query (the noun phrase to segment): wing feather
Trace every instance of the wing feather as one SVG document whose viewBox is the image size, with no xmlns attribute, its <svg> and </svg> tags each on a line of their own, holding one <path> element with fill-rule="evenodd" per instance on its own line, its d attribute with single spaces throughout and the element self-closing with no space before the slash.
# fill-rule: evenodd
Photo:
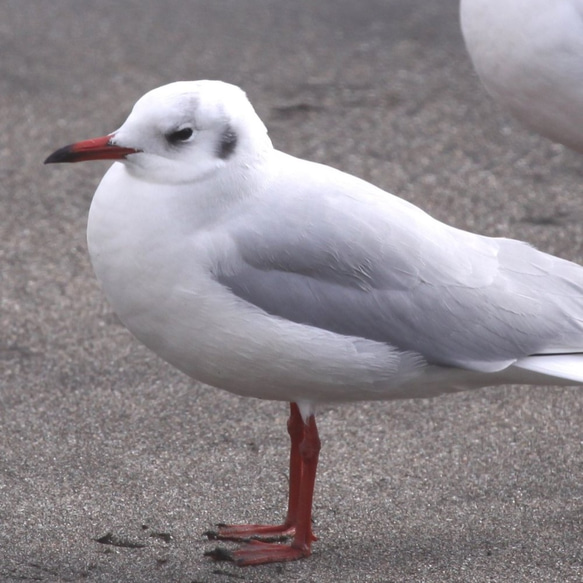
<svg viewBox="0 0 583 583">
<path fill-rule="evenodd" d="M 330 168 L 283 155 L 282 170 L 265 193 L 261 212 L 254 211 L 253 222 L 240 215 L 229 230 L 237 258 L 215 276 L 239 297 L 272 315 L 335 332 L 383 342 L 399 349 L 420 353 L 430 363 L 455 366 L 487 372 L 503 369 L 520 358 L 544 352 L 571 352 L 583 349 L 583 267 L 538 251 L 521 241 L 483 237 L 442 224 L 414 206 L 363 181 Z M 277 196 L 289 184 L 301 185 L 294 193 Z"/>
</svg>

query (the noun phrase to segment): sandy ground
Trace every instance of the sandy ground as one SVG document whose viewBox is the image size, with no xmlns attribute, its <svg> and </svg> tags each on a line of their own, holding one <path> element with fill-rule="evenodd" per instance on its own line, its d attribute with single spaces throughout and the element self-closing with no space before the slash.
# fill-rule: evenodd
<svg viewBox="0 0 583 583">
<path fill-rule="evenodd" d="M 88 262 L 84 233 L 88 204 L 107 163 L 45 168 L 41 163 L 52 149 L 117 129 L 138 97 L 153 87 L 178 79 L 217 78 L 243 85 L 265 121 L 277 148 L 347 170 L 418 204 L 441 219 L 470 230 L 519 238 L 564 257 L 583 262 L 581 158 L 519 126 L 485 94 L 470 66 L 459 31 L 456 0 L 214 0 L 94 0 L 5 0 L 0 10 L 0 294 L 0 582 L 42 581 L 223 583 L 232 582 L 580 582 L 583 578 L 582 397 L 577 389 L 502 387 L 428 400 L 327 407 L 318 417 L 323 444 L 314 513 L 319 540 L 310 559 L 294 563 L 242 569 L 204 559 L 203 552 L 214 547 L 201 534 L 218 521 L 269 521 L 281 518 L 285 506 L 287 449 L 286 404 L 245 400 L 190 381 L 138 345 L 118 322 L 103 299 Z"/>
</svg>

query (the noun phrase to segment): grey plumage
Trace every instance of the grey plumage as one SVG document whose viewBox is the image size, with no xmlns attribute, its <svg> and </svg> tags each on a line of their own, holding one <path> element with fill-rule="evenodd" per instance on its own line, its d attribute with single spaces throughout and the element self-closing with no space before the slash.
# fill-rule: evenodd
<svg viewBox="0 0 583 583">
<path fill-rule="evenodd" d="M 583 352 L 583 267 L 542 252 L 520 241 L 486 237 L 455 229 L 432 218 L 418 208 L 363 181 L 321 165 L 316 172 L 310 172 L 310 163 L 280 154 L 279 173 L 261 197 L 269 200 L 268 212 L 255 213 L 252 222 L 239 215 L 230 232 L 239 258 L 214 275 L 240 298 L 273 315 L 339 333 L 387 343 L 398 349 L 420 353 L 428 363 L 460 367 L 481 372 L 495 372 L 526 356 L 544 353 Z M 278 197 L 289 177 L 300 169 L 302 175 L 318 177 L 314 181 L 297 183 L 295 192 Z M 335 192 L 326 192 L 329 183 L 335 184 Z"/>
</svg>

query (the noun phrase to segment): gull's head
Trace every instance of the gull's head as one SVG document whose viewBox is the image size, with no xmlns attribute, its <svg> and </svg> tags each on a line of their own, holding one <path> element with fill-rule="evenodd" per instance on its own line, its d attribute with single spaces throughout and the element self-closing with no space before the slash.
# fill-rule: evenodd
<svg viewBox="0 0 583 583">
<path fill-rule="evenodd" d="M 178 184 L 202 180 L 235 163 L 253 164 L 254 160 L 262 157 L 271 147 L 266 128 L 257 115 L 245 94 L 239 87 L 218 81 L 174 82 L 150 91 L 138 100 L 128 118 L 118 130 L 106 136 L 65 146 L 48 157 L 45 163 L 74 162 L 87 160 L 114 159 L 123 162 L 131 174 L 140 179 L 165 184 Z"/>
</svg>

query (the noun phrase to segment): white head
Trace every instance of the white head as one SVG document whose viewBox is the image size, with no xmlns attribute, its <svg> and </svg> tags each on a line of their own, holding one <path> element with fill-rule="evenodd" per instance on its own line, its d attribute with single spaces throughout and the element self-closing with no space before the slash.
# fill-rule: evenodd
<svg viewBox="0 0 583 583">
<path fill-rule="evenodd" d="M 69 162 L 96 159 L 120 159 L 134 177 L 151 182 L 174 184 L 200 181 L 212 175 L 220 169 L 232 164 L 249 163 L 261 157 L 272 148 L 266 129 L 242 90 L 225 82 L 204 80 L 191 82 L 175 82 L 150 91 L 138 100 L 128 118 L 118 130 L 107 136 L 70 145 L 62 148 L 47 158 L 46 163 Z"/>
</svg>

